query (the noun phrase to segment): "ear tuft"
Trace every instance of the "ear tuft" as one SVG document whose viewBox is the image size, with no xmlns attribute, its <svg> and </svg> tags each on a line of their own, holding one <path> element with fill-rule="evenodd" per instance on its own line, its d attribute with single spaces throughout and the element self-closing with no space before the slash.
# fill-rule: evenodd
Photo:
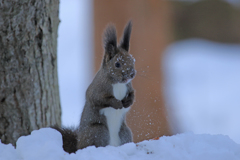
<svg viewBox="0 0 240 160">
<path fill-rule="evenodd" d="M 114 25 L 110 24 L 105 31 L 104 36 L 104 44 L 105 54 L 108 54 L 109 60 L 115 56 L 117 47 L 117 39 L 116 30 Z"/>
<path fill-rule="evenodd" d="M 129 51 L 129 45 L 131 32 L 132 26 L 132 24 L 131 19 L 126 26 L 124 30 L 123 36 L 121 42 L 120 41 L 120 46 L 127 51 Z"/>
</svg>

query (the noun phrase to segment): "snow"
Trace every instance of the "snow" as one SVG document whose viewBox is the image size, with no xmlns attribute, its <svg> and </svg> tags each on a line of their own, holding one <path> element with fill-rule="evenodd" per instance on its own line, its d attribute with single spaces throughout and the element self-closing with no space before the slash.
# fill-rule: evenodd
<svg viewBox="0 0 240 160">
<path fill-rule="evenodd" d="M 42 160 L 61 159 L 64 154 L 62 146 L 62 138 L 61 134 L 57 131 L 53 129 L 47 128 L 42 129 L 33 131 L 32 132 L 30 136 L 23 136 L 18 139 L 16 151 L 20 158 L 24 159 L 25 160 L 41 159 Z"/>
<path fill-rule="evenodd" d="M 23 136 L 18 139 L 16 149 L 11 145 L 7 145 L 0 143 L 0 160 L 71 160 L 98 160 L 102 159 L 107 160 L 121 160 L 125 159 L 132 160 L 145 160 L 149 159 L 154 160 L 177 160 L 181 159 L 188 160 L 211 160 L 215 159 L 220 160 L 224 160 L 228 159 L 235 160 L 240 160 L 240 144 L 236 143 L 227 136 L 219 135 L 184 133 L 168 137 L 166 136 L 162 137 L 158 140 L 154 140 L 144 141 L 137 144 L 130 143 L 117 147 L 110 146 L 97 148 L 92 146 L 79 150 L 75 153 L 69 154 L 63 151 L 61 134 L 56 130 L 49 128 L 42 128 L 42 129 L 34 131 L 29 136 Z"/>
<path fill-rule="evenodd" d="M 170 117 L 172 123 L 172 127 L 176 132 L 184 132 L 191 131 L 195 133 L 205 133 L 229 135 L 232 139 L 238 143 L 240 143 L 240 129 L 239 125 L 240 119 L 239 113 L 240 113 L 240 63 L 240 45 L 218 43 L 200 39 L 189 39 L 172 44 L 166 51 L 164 64 L 165 70 L 165 79 L 166 99 L 168 104 Z"/>
</svg>

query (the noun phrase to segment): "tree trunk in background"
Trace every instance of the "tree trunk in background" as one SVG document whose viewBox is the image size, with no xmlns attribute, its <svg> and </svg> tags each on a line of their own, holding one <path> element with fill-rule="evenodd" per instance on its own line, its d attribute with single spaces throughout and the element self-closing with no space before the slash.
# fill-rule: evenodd
<svg viewBox="0 0 240 160">
<path fill-rule="evenodd" d="M 118 32 L 118 40 L 120 35 L 122 35 L 123 29 L 127 22 L 131 19 L 133 23 L 132 34 L 130 42 L 130 52 L 135 57 L 136 61 L 137 76 L 133 81 L 133 86 L 136 91 L 136 101 L 127 117 L 127 122 L 133 133 L 134 138 L 134 142 L 138 142 L 144 140 L 165 135 L 170 135 L 171 133 L 167 119 L 163 91 L 163 86 L 162 59 L 163 51 L 169 43 L 171 38 L 170 15 L 169 1 L 141 0 L 125 0 L 117 1 L 105 0 L 97 1 L 94 1 L 94 13 L 95 59 L 95 65 L 96 71 L 99 69 L 103 53 L 102 42 L 102 35 L 107 24 L 111 22 L 115 24 Z"/>
<path fill-rule="evenodd" d="M 3 143 L 11 143 L 15 145 L 16 141 L 20 136 L 29 134 L 33 130 L 56 124 L 61 125 L 61 112 L 58 87 L 57 64 L 57 55 L 56 51 L 57 43 L 57 32 L 59 21 L 58 17 L 59 7 L 59 0 L 23 0 L 19 1 L 15 0 L 8 1 L 0 0 L 0 138 Z"/>
</svg>

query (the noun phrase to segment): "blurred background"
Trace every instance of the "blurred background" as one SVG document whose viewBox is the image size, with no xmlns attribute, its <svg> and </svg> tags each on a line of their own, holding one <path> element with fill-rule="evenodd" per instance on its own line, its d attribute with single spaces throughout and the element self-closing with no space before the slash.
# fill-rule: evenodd
<svg viewBox="0 0 240 160">
<path fill-rule="evenodd" d="M 60 92 L 62 111 L 62 123 L 66 126 L 75 126 L 79 124 L 81 112 L 85 102 L 85 92 L 101 64 L 103 54 L 102 41 L 102 34 L 108 23 L 116 24 L 119 40 L 125 25 L 131 18 L 133 25 L 132 34 L 130 42 L 130 52 L 136 59 L 137 76 L 133 81 L 133 85 L 136 91 L 136 100 L 127 117 L 127 122 L 132 130 L 135 142 L 165 135 L 171 135 L 184 132 L 193 132 L 199 134 L 205 133 L 212 134 L 223 134 L 228 136 L 236 142 L 240 144 L 240 35 L 240 0 L 234 0 L 170 0 L 120 0 L 94 0 L 60 0 L 60 19 L 58 43 L 58 68 Z"/>
</svg>

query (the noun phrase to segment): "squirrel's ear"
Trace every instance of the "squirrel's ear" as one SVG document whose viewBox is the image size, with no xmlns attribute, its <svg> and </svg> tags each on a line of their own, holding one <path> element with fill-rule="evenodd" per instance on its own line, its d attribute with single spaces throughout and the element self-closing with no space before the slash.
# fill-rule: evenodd
<svg viewBox="0 0 240 160">
<path fill-rule="evenodd" d="M 105 62 L 109 61 L 110 60 L 116 55 L 117 45 L 117 41 L 116 30 L 115 28 L 112 24 L 108 26 L 104 33 L 104 45 L 105 53 L 104 58 Z"/>
<path fill-rule="evenodd" d="M 131 32 L 132 24 L 131 19 L 126 26 L 124 30 L 123 36 L 120 43 L 120 47 L 121 47 L 127 51 L 129 51 L 129 44 Z"/>
</svg>

